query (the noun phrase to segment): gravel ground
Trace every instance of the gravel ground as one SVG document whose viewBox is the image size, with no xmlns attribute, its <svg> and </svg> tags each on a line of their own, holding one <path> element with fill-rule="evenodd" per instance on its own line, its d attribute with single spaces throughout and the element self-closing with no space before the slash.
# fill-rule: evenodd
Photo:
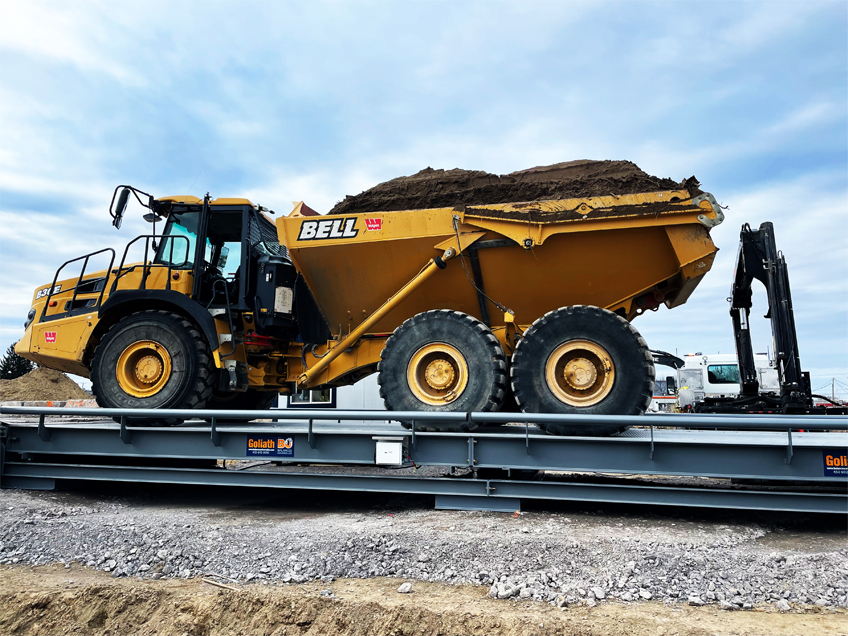
<svg viewBox="0 0 848 636">
<path fill-rule="evenodd" d="M 0 490 L 0 564 L 78 563 L 119 577 L 166 578 L 216 577 L 218 581 L 275 585 L 306 582 L 329 583 L 335 578 L 395 577 L 399 579 L 487 586 L 490 596 L 503 599 L 532 599 L 561 606 L 602 604 L 614 601 L 699 605 L 708 604 L 726 610 L 766 607 L 776 611 L 841 611 L 848 606 L 848 550 L 844 517 L 680 511 L 657 512 L 625 507 L 604 511 L 593 508 L 562 506 L 511 514 L 432 510 L 431 497 L 382 497 L 343 493 L 280 492 L 122 485 L 52 493 Z"/>
</svg>

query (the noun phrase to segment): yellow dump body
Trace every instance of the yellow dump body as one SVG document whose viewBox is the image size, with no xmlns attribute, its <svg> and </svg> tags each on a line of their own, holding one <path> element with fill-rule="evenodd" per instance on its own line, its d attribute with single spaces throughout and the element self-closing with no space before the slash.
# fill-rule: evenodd
<svg viewBox="0 0 848 636">
<path fill-rule="evenodd" d="M 278 236 L 308 284 L 334 335 L 347 335 L 430 262 L 459 240 L 465 248 L 463 262 L 456 256 L 367 331 L 386 335 L 416 313 L 434 309 L 453 309 L 482 319 L 479 295 L 468 279 L 475 280 L 469 248 L 479 257 L 478 284 L 490 298 L 512 310 L 518 326 L 527 326 L 550 310 L 574 304 L 593 305 L 615 311 L 629 319 L 662 303 L 671 308 L 684 303 L 712 264 L 717 249 L 709 236 L 709 228 L 724 219 L 711 194 L 692 195 L 686 190 L 641 194 L 523 203 L 356 214 L 345 216 L 318 216 L 301 204 L 288 217 L 277 219 Z M 504 314 L 488 303 L 493 331 L 505 325 Z"/>
</svg>

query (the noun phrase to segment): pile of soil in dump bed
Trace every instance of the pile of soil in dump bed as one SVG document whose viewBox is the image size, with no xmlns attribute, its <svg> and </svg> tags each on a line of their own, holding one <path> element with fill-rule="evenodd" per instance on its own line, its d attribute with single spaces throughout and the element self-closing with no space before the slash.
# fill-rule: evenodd
<svg viewBox="0 0 848 636">
<path fill-rule="evenodd" d="M 328 214 L 344 214 L 383 211 L 391 211 L 515 202 L 523 202 L 643 193 L 681 189 L 689 189 L 692 195 L 698 194 L 698 182 L 693 177 L 679 183 L 671 179 L 655 177 L 646 173 L 630 161 L 607 160 L 603 161 L 578 160 L 532 168 L 500 176 L 482 171 L 465 170 L 457 168 L 449 170 L 427 168 L 411 176 L 392 179 L 354 196 L 348 196 L 331 210 Z"/>
<path fill-rule="evenodd" d="M 65 374 L 55 370 L 39 367 L 25 375 L 12 380 L 0 380 L 0 401 L 64 401 L 74 399 L 88 399 L 92 397 Z"/>
</svg>

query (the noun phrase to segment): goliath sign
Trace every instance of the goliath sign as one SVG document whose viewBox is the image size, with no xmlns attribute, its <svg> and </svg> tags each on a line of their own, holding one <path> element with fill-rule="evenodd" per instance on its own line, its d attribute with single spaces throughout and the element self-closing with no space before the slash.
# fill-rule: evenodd
<svg viewBox="0 0 848 636">
<path fill-rule="evenodd" d="M 839 449 L 824 449 L 823 453 L 824 475 L 828 477 L 848 477 L 848 452 L 843 448 Z"/>
<path fill-rule="evenodd" d="M 357 237 L 359 231 L 356 227 L 356 217 L 350 217 L 348 218 L 327 218 L 319 220 L 306 220 L 302 222 L 297 241 L 314 240 L 345 239 Z"/>
<path fill-rule="evenodd" d="M 293 437 L 285 438 L 267 435 L 248 435 L 247 442 L 246 455 L 250 457 L 266 456 L 285 457 L 294 457 L 294 441 Z"/>
</svg>

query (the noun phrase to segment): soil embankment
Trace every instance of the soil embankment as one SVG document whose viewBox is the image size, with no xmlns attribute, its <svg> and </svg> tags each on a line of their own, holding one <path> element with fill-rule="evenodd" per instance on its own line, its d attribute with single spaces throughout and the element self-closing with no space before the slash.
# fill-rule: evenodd
<svg viewBox="0 0 848 636">
<path fill-rule="evenodd" d="M 66 375 L 56 370 L 40 367 L 25 375 L 12 380 L 0 380 L 0 402 L 5 401 L 60 401 L 90 399 L 90 395 Z"/>
<path fill-rule="evenodd" d="M 658 602 L 638 604 L 606 604 L 596 607 L 570 607 L 565 610 L 531 601 L 503 602 L 487 598 L 483 587 L 415 583 L 409 595 L 396 592 L 401 580 L 384 578 L 337 580 L 327 583 L 273 587 L 265 585 L 228 585 L 226 589 L 204 583 L 201 579 L 145 581 L 134 579 L 114 579 L 106 574 L 74 566 L 6 567 L 0 571 L 0 631 L 22 635 L 50 635 L 59 633 L 164 635 L 310 634 L 359 635 L 378 634 L 450 634 L 529 635 L 579 634 L 583 636 L 638 636 L 735 634 L 739 635 L 770 634 L 775 636 L 804 633 L 809 636 L 843 633 L 845 613 L 782 614 L 772 611 L 717 613 L 706 607 L 670 607 Z"/>
</svg>

